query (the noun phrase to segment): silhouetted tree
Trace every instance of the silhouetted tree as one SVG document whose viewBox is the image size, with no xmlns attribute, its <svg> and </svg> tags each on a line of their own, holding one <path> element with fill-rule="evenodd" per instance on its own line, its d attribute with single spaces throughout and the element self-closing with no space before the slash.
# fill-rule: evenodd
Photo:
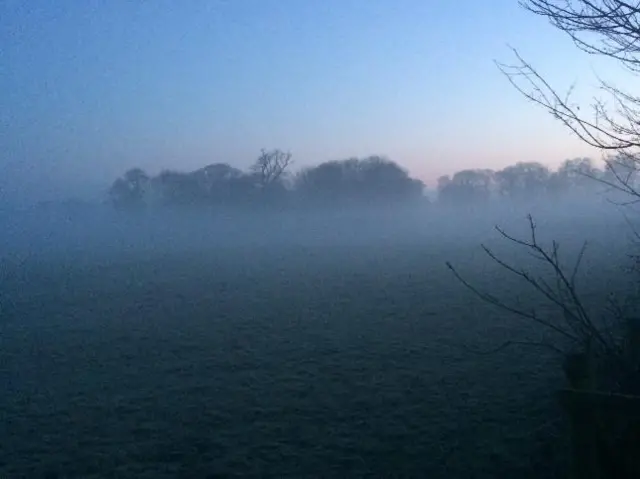
<svg viewBox="0 0 640 479">
<path fill-rule="evenodd" d="M 318 200 L 323 201 L 343 199 L 349 195 L 349 184 L 344 171 L 344 162 L 336 161 L 328 161 L 314 167 L 306 168 L 297 173 L 294 179 L 294 188 L 299 196 L 307 200 Z"/>
<path fill-rule="evenodd" d="M 293 162 L 291 153 L 282 151 L 278 149 L 267 151 L 263 149 L 260 155 L 253 164 L 250 169 L 251 173 L 247 179 L 251 178 L 253 185 L 253 190 L 247 201 L 256 207 L 259 206 L 268 207 L 281 206 L 286 200 L 288 193 L 285 180 L 288 175 L 290 166 Z"/>
<path fill-rule="evenodd" d="M 363 159 L 354 158 L 338 161 L 331 161 L 323 163 L 315 167 L 307 168 L 298 173 L 295 179 L 294 186 L 296 193 L 305 200 L 325 204 L 339 203 L 348 204 L 379 202 L 392 202 L 413 199 L 421 197 L 424 186 L 422 182 L 411 178 L 405 170 L 395 163 L 383 157 L 377 156 L 373 156 Z"/>
<path fill-rule="evenodd" d="M 359 161 L 359 167 L 361 171 L 361 185 L 363 190 L 366 191 L 365 195 L 372 198 L 391 199 L 397 199 L 401 200 L 420 197 L 424 188 L 424 184 L 419 180 L 411 178 L 408 172 L 396 163 L 386 158 L 379 156 L 371 156 Z"/>
<path fill-rule="evenodd" d="M 562 179 L 570 186 L 583 186 L 586 184 L 593 185 L 592 179 L 598 178 L 600 170 L 595 166 L 590 158 L 575 158 L 577 159 L 565 160 L 558 169 L 557 172 Z"/>
<path fill-rule="evenodd" d="M 197 176 L 187 173 L 165 170 L 160 173 L 154 180 L 154 184 L 158 188 L 161 203 L 167 206 L 181 206 L 194 205 L 199 203 L 203 203 L 205 196 L 204 192 L 200 187 Z"/>
<path fill-rule="evenodd" d="M 541 264 L 545 272 L 537 274 L 534 269 L 514 264 L 483 244 L 482 249 L 496 264 L 508 272 L 517 281 L 524 281 L 539 298 L 555 309 L 557 314 L 545 314 L 541 309 L 524 307 L 519 301 L 507 300 L 468 282 L 450 262 L 446 263 L 457 279 L 483 301 L 511 314 L 539 325 L 546 333 L 541 341 L 506 341 L 492 352 L 497 352 L 509 346 L 522 345 L 546 348 L 557 352 L 562 360 L 562 366 L 569 385 L 574 391 L 636 394 L 640 392 L 638 379 L 640 375 L 640 326 L 636 317 L 629 317 L 623 307 L 612 298 L 604 318 L 596 315 L 586 306 L 579 291 L 576 280 L 580 264 L 585 252 L 586 242 L 579 251 L 574 266 L 567 268 L 559 253 L 560 245 L 554 241 L 546 247 L 538 237 L 537 228 L 533 218 L 528 216 L 530 236 L 526 238 L 513 237 L 496 225 L 497 231 L 511 243 L 522 248 Z M 636 478 L 640 469 L 635 453 L 638 449 L 638 423 L 626 420 L 621 427 L 596 421 L 598 432 L 598 464 L 606 472 L 595 476 L 602 477 Z"/>
<path fill-rule="evenodd" d="M 166 170 L 150 180 L 147 194 L 149 204 L 161 204 L 167 206 L 229 206 L 248 202 L 256 190 L 255 179 L 252 175 L 248 175 L 237 169 L 223 163 L 215 163 L 188 173 Z"/>
<path fill-rule="evenodd" d="M 640 146 L 640 98 L 632 92 L 623 90 L 604 80 L 599 80 L 600 88 L 612 101 L 606 102 L 598 100 L 589 108 L 582 108 L 571 100 L 570 94 L 561 94 L 529 63 L 514 49 L 517 64 L 513 65 L 499 64 L 500 68 L 515 88 L 531 101 L 542 107 L 566 126 L 584 142 L 591 146 L 614 154 L 606 159 L 609 179 L 613 180 L 610 186 L 638 198 L 640 191 L 633 185 L 626 184 L 633 175 L 617 174 L 620 159 L 624 158 L 625 166 L 638 170 L 640 159 L 637 152 Z M 578 48 L 592 55 L 599 55 L 616 61 L 632 73 L 640 73 L 640 8 L 637 3 L 623 0 L 522 0 L 521 4 L 528 10 L 549 20 L 552 25 L 569 36 Z"/>
<path fill-rule="evenodd" d="M 225 163 L 217 163 L 206 166 L 190 174 L 194 177 L 203 199 L 203 203 L 214 206 L 230 205 L 249 199 L 255 187 L 252 183 L 252 179 L 242 171 Z"/>
<path fill-rule="evenodd" d="M 109 195 L 110 199 L 115 206 L 121 208 L 133 208 L 143 206 L 147 187 L 149 183 L 149 177 L 141 168 L 134 168 L 129 170 L 121 177 L 115 180 L 109 191 Z"/>
<path fill-rule="evenodd" d="M 531 199 L 545 194 L 550 176 L 550 170 L 545 166 L 536 162 L 519 162 L 501 170 L 496 173 L 496 178 L 498 185 L 498 190 L 500 195 L 514 200 Z"/>
<path fill-rule="evenodd" d="M 560 193 L 596 191 L 599 182 L 602 178 L 603 172 L 594 165 L 593 161 L 589 158 L 575 158 L 577 159 L 565 160 L 559 167 L 556 172 L 552 173 L 549 182 L 549 189 L 551 193 Z"/>
<path fill-rule="evenodd" d="M 214 190 L 219 185 L 229 181 L 229 180 L 236 179 L 244 175 L 242 171 L 225 163 L 214 163 L 201 168 L 193 172 L 192 175 L 196 177 L 198 183 L 201 189 L 208 192 Z"/>
<path fill-rule="evenodd" d="M 251 171 L 256 175 L 257 185 L 261 188 L 268 188 L 280 183 L 292 163 L 292 154 L 288 152 L 284 152 L 278 149 L 267 151 L 263 149 L 260 155 L 251 167 Z"/>
<path fill-rule="evenodd" d="M 543 248 L 537 240 L 535 222 L 530 218 L 531 240 L 522 240 L 502 233 L 510 242 L 523 246 L 552 269 L 556 281 L 551 283 L 503 260 L 485 248 L 490 257 L 512 274 L 523 279 L 562 313 L 563 321 L 551 322 L 536 315 L 527 317 L 572 342 L 572 350 L 563 350 L 565 371 L 571 387 L 580 393 L 598 391 L 638 394 L 640 374 L 639 320 L 629 315 L 612 299 L 610 312 L 613 318 L 593 318 L 582 303 L 574 282 L 577 266 L 570 272 L 566 271 L 558 260 L 558 245 L 554 242 L 550 250 Z M 509 80 L 525 97 L 544 108 L 588 145 L 614 154 L 606 159 L 607 168 L 599 180 L 628 195 L 636 202 L 640 200 L 640 192 L 637 186 L 636 173 L 640 164 L 640 97 L 602 80 L 599 87 L 613 100 L 614 111 L 604 102 L 597 100 L 591 109 L 573 103 L 568 95 L 561 95 L 527 62 L 514 50 L 518 63 L 514 65 L 499 65 Z M 585 52 L 613 59 L 633 73 L 640 73 L 640 3 L 623 0 L 522 0 L 521 4 L 530 11 L 549 20 L 552 25 L 569 36 L 577 47 Z M 581 470 L 579 476 L 632 478 L 640 477 L 640 463 L 637 459 L 639 430 L 637 421 L 626 418 L 625 424 L 614 427 L 601 421 L 599 410 L 582 419 L 589 422 L 596 441 L 589 452 L 590 470 Z M 486 301 L 523 317 L 527 312 L 518 306 L 513 307 L 469 284 L 453 270 L 457 277 Z M 594 117 L 585 117 L 584 111 L 593 113 Z"/>
<path fill-rule="evenodd" d="M 439 201 L 449 204 L 461 204 L 476 205 L 490 199 L 495 179 L 495 174 L 492 170 L 486 169 L 467 169 L 455 173 L 452 178 L 445 176 L 438 179 L 438 197 Z"/>
</svg>

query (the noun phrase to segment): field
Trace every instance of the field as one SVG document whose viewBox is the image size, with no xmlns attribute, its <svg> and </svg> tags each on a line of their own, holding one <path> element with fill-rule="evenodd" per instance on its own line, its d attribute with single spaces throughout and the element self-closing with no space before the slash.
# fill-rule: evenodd
<svg viewBox="0 0 640 479">
<path fill-rule="evenodd" d="M 555 314 L 519 284 L 514 283 L 480 253 L 479 243 L 502 244 L 489 228 L 476 235 L 452 228 L 440 234 L 369 235 L 348 240 L 297 241 L 267 240 L 213 242 L 195 241 L 190 248 L 161 246 L 117 249 L 101 254 L 86 248 L 86 236 L 73 247 L 6 254 L 2 261 L 2 317 L 0 325 L 0 478 L 61 477 L 75 478 L 350 477 L 558 477 L 566 465 L 566 428 L 553 394 L 563 383 L 558 356 L 544 349 L 512 348 L 493 354 L 478 354 L 468 348 L 493 349 L 507 339 L 540 338 L 540 330 L 480 302 L 455 280 L 443 263 L 451 259 L 469 279 L 508 298 L 517 296 L 551 315 Z M 611 238 L 623 245 L 622 225 L 595 228 L 593 221 L 573 219 L 551 229 L 575 251 L 581 237 L 595 237 L 584 275 L 584 290 L 595 308 L 604 296 L 603 283 L 618 289 L 623 248 L 612 247 Z"/>
</svg>

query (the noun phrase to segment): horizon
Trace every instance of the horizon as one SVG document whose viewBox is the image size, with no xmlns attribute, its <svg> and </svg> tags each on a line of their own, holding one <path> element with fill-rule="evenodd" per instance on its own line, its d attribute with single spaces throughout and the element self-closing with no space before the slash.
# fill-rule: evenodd
<svg viewBox="0 0 640 479">
<path fill-rule="evenodd" d="M 0 7 L 3 72 L 0 87 L 9 94 L 3 99 L 0 125 L 1 169 L 0 190 L 5 201 L 79 195 L 107 186 L 128 167 L 139 167 L 154 175 L 163 169 L 190 170 L 219 161 L 244 170 L 257 156 L 261 148 L 291 150 L 297 169 L 330 160 L 376 155 L 387 156 L 433 189 L 438 176 L 469 168 L 499 168 L 521 161 L 537 161 L 553 168 L 566 159 L 586 156 L 598 160 L 601 153 L 584 145 L 549 115 L 523 98 L 500 72 L 493 60 L 509 63 L 513 57 L 507 45 L 515 47 L 563 93 L 577 80 L 577 101 L 588 104 L 595 89 L 594 74 L 606 70 L 609 80 L 620 81 L 615 69 L 575 50 L 572 42 L 547 23 L 521 9 L 515 0 L 498 0 L 489 8 L 468 0 L 454 4 L 443 1 L 426 5 L 416 0 L 363 2 L 332 0 L 319 5 L 284 1 L 207 2 L 135 4 L 120 2 L 100 4 L 7 1 Z"/>
</svg>

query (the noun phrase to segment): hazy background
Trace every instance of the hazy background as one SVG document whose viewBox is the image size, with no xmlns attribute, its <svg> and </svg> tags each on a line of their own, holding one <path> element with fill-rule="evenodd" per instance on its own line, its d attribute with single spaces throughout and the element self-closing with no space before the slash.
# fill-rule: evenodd
<svg viewBox="0 0 640 479">
<path fill-rule="evenodd" d="M 507 44 L 515 45 L 561 92 L 579 78 L 576 100 L 589 100 L 595 84 L 594 70 L 613 81 L 620 79 L 615 66 L 576 53 L 571 42 L 543 21 L 522 10 L 514 0 L 495 0 L 489 6 L 471 0 L 422 2 L 418 0 L 383 1 L 331 0 L 320 3 L 287 0 L 115 2 L 33 1 L 6 0 L 0 4 L 0 152 L 0 185 L 3 201 L 55 198 L 64 195 L 94 196 L 127 167 L 139 166 L 152 174 L 169 167 L 188 169 L 214 162 L 225 162 L 244 168 L 262 147 L 291 149 L 299 166 L 353 156 L 383 153 L 410 169 L 412 175 L 433 186 L 438 176 L 471 166 L 497 168 L 516 161 L 540 161 L 553 167 L 566 158 L 594 155 L 538 109 L 532 108 L 509 85 L 492 62 L 512 60 Z"/>
<path fill-rule="evenodd" d="M 560 356 L 548 348 L 513 347 L 488 354 L 508 341 L 567 346 L 537 323 L 523 321 L 478 299 L 445 265 L 449 260 L 470 283 L 552 323 L 564 320 L 563 312 L 483 253 L 481 243 L 537 277 L 551 278 L 544 264 L 500 236 L 496 223 L 517 237 L 528 237 L 527 213 L 534 213 L 542 246 L 560 241 L 562 266 L 571 267 L 585 239 L 589 247 L 576 280 L 586 311 L 604 322 L 610 293 L 637 305 L 637 273 L 630 271 L 631 231 L 620 208 L 610 203 L 611 191 L 587 175 L 611 182 L 613 172 L 583 158 L 600 159 L 514 90 L 492 60 L 511 61 L 510 42 L 561 92 L 580 78 L 574 101 L 588 103 L 594 91 L 596 71 L 624 88 L 617 68 L 576 53 L 572 43 L 512 0 L 471 1 L 357 0 L 111 1 L 4 1 L 0 2 L 0 468 L 0 477 L 92 478 L 337 477 L 565 477 L 569 457 L 568 428 L 554 392 L 566 385 Z M 264 159 L 284 161 L 276 175 L 264 174 Z M 627 184 L 640 187 L 637 173 Z"/>
</svg>

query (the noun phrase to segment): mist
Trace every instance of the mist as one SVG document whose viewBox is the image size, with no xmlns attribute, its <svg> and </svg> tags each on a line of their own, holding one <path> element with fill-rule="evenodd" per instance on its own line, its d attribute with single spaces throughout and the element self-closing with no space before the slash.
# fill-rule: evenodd
<svg viewBox="0 0 640 479">
<path fill-rule="evenodd" d="M 640 295 L 640 217 L 640 97 L 629 74 L 640 66 L 640 9 L 620 0 L 586 1 L 525 0 L 514 2 L 175 2 L 0 2 L 0 413 L 0 478 L 69 479 L 103 478 L 204 479 L 240 477 L 291 478 L 492 478 L 640 477 Z"/>
<path fill-rule="evenodd" d="M 564 384 L 557 356 L 545 350 L 518 348 L 488 356 L 471 351 L 492 349 L 507 341 L 530 341 L 540 337 L 540 329 L 484 304 L 458 281 L 444 263 L 451 262 L 467 280 L 507 299 L 513 297 L 552 318 L 561 314 L 504 271 L 480 249 L 482 244 L 524 268 L 545 269 L 495 229 L 496 225 L 515 237 L 528 238 L 527 214 L 533 215 L 541 244 L 557 240 L 569 266 L 585 240 L 589 243 L 578 281 L 587 306 L 599 311 L 610 292 L 627 293 L 632 278 L 623 273 L 631 243 L 625 209 L 610 202 L 611 196 L 571 191 L 562 197 L 540 196 L 528 200 L 496 199 L 486 202 L 429 201 L 424 195 L 366 196 L 361 200 L 273 199 L 209 206 L 197 202 L 118 206 L 109 200 L 52 202 L 2 210 L 3 237 L 0 248 L 3 348 L 0 357 L 5 388 L 0 407 L 12 419 L 6 426 L 0 471 L 5 475 L 38 477 L 52 471 L 64 477 L 81 477 L 111 469 L 95 460 L 95 453 L 110 457 L 114 469 L 131 478 L 143 470 L 155 477 L 176 477 L 153 457 L 162 454 L 186 476 L 270 473 L 279 477 L 299 477 L 310 470 L 343 475 L 431 474 L 435 477 L 485 470 L 485 478 L 513 474 L 533 478 L 531 464 L 540 472 L 565 468 L 567 444 L 562 441 L 557 405 L 547 392 Z M 536 430 L 538 423 L 549 424 L 549 430 Z"/>
<path fill-rule="evenodd" d="M 107 258 L 125 254 L 201 253 L 215 255 L 221 250 L 233 249 L 305 247 L 330 248 L 336 246 L 375 246 L 392 248 L 396 245 L 409 244 L 421 245 L 426 248 L 433 243 L 476 245 L 497 234 L 493 226 L 514 227 L 519 231 L 526 226 L 525 217 L 530 213 L 538 220 L 545 235 L 570 239 L 572 233 L 580 242 L 587 236 L 608 234 L 624 242 L 624 208 L 617 206 L 606 197 L 576 195 L 559 201 L 550 199 L 523 205 L 514 205 L 506 201 L 473 208 L 460 208 L 426 203 L 361 205 L 344 208 L 303 207 L 280 210 L 262 208 L 212 212 L 208 210 L 151 210 L 132 212 L 117 211 L 107 204 L 77 201 L 43 203 L 30 207 L 6 208 L 0 213 L 4 227 L 0 252 L 3 258 L 34 257 L 45 259 L 63 255 L 72 261 L 74 255 L 87 258 Z M 615 234 L 608 229 L 612 225 L 623 228 L 621 234 Z"/>
</svg>

